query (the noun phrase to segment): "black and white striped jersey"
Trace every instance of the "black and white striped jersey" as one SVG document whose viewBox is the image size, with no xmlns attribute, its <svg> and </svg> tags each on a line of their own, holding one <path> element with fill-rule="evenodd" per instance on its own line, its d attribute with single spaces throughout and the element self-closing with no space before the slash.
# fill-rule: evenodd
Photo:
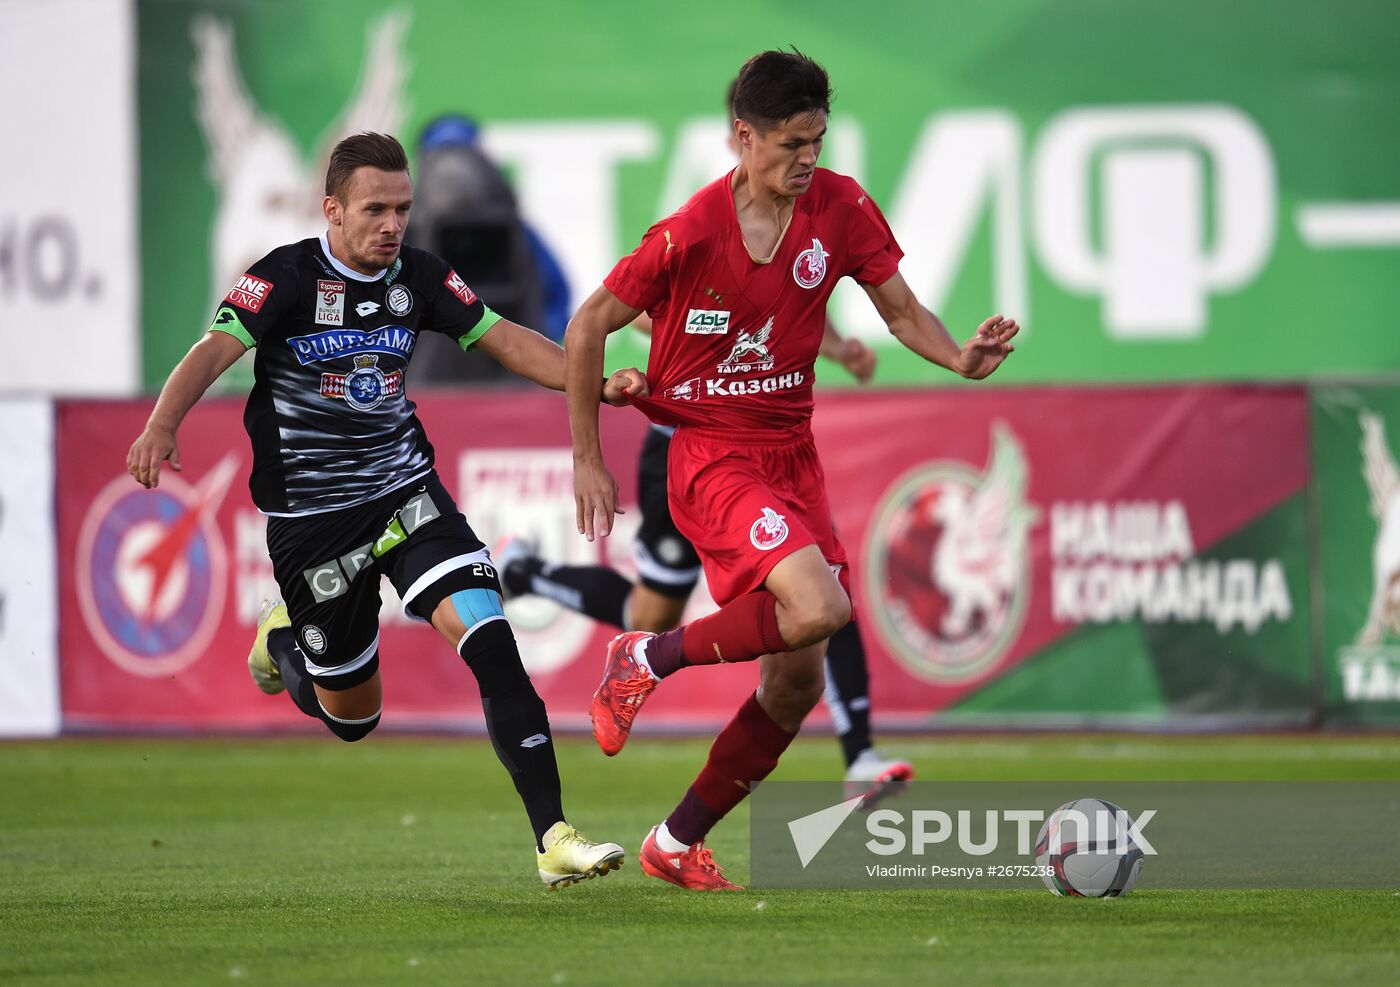
<svg viewBox="0 0 1400 987">
<path fill-rule="evenodd" d="M 404 376 L 421 331 L 443 332 L 467 350 L 498 320 L 445 261 L 425 251 L 406 246 L 393 266 L 371 277 L 348 268 L 333 257 L 324 236 L 277 248 L 241 275 L 218 309 L 210 329 L 229 333 L 255 349 L 255 378 L 243 419 L 253 447 L 251 495 L 259 510 L 274 516 L 299 516 L 347 508 L 370 501 L 429 472 L 434 454 L 404 388 Z"/>
</svg>

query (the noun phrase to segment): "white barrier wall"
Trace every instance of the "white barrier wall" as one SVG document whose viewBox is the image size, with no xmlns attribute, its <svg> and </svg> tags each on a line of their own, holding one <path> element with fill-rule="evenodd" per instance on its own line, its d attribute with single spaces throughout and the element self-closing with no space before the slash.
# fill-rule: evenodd
<svg viewBox="0 0 1400 987">
<path fill-rule="evenodd" d="M 60 730 L 60 712 L 57 658 L 57 605 L 54 498 L 54 410 L 51 402 L 39 399 L 0 400 L 0 736 L 52 736 Z"/>
<path fill-rule="evenodd" d="M 0 92 L 7 94 L 0 170 L 0 304 L 0 343 L 7 355 L 6 371 L 0 378 L 0 394 L 126 395 L 137 389 L 139 348 L 137 321 L 139 257 L 136 216 L 134 7 L 131 0 L 46 0 L 42 3 L 0 3 Z"/>
</svg>

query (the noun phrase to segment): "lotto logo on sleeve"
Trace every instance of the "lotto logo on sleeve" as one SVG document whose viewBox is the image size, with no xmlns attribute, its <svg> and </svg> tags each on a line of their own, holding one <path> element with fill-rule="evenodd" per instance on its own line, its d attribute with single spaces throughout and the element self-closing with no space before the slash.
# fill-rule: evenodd
<svg viewBox="0 0 1400 987">
<path fill-rule="evenodd" d="M 227 302 L 253 313 L 258 313 L 273 288 L 273 284 L 245 273 L 237 279 L 236 283 L 226 296 Z"/>
<path fill-rule="evenodd" d="M 454 270 L 450 270 L 443 284 L 452 292 L 466 305 L 472 305 L 478 300 L 476 295 L 460 276 Z"/>
</svg>

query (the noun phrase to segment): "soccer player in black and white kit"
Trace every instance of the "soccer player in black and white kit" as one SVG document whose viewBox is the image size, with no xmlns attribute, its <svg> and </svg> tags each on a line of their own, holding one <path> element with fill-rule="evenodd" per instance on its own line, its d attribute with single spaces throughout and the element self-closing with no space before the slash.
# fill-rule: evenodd
<svg viewBox="0 0 1400 987">
<path fill-rule="evenodd" d="M 180 470 L 177 426 L 210 385 L 249 348 L 255 348 L 255 380 L 243 419 L 253 447 L 252 498 L 268 519 L 267 536 L 274 572 L 286 603 L 265 606 L 248 666 L 259 687 L 270 694 L 286 690 L 299 709 L 348 742 L 365 737 L 379 722 L 382 707 L 378 622 L 380 576 L 389 577 L 411 618 L 431 623 L 455 648 L 477 679 L 492 746 L 516 785 L 535 833 L 538 873 L 552 890 L 620 867 L 622 847 L 588 840 L 566 823 L 547 713 L 526 672 L 503 611 L 496 567 L 435 473 L 433 451 L 404 391 L 404 375 L 421 332 L 439 332 L 493 357 L 510 371 L 555 390 L 564 389 L 564 351 L 541 335 L 493 314 L 443 259 L 402 244 L 413 197 L 407 157 L 394 137 L 365 133 L 342 140 L 329 158 L 323 207 L 328 226 L 324 236 L 277 248 L 243 274 L 219 307 L 209 331 L 171 373 L 144 430 L 129 452 L 128 469 L 143 486 L 155 487 L 164 461 Z M 644 375 L 627 369 L 608 378 L 604 399 L 618 404 L 647 391 Z"/>
</svg>

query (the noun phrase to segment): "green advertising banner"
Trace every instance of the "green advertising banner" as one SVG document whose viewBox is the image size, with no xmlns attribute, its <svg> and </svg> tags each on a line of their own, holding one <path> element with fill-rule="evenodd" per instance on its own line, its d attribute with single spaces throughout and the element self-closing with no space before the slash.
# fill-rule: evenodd
<svg viewBox="0 0 1400 987">
<path fill-rule="evenodd" d="M 1323 705 L 1328 724 L 1400 725 L 1400 468 L 1396 450 L 1400 448 L 1400 387 L 1393 385 L 1325 386 L 1313 390 L 1312 408 L 1316 541 L 1318 546 L 1316 583 L 1322 621 Z"/>
<path fill-rule="evenodd" d="M 1264 728 L 1305 726 L 1316 721 L 1308 540 L 1308 397 L 1299 385 L 1191 385 L 1135 388 L 1067 387 L 829 395 L 817 403 L 814 430 L 826 469 L 834 522 L 851 561 L 855 608 L 871 671 L 871 705 L 883 722 L 911 726 Z M 910 430 L 913 422 L 937 422 L 937 430 Z"/>
<path fill-rule="evenodd" d="M 1020 355 L 1001 372 L 1003 382 L 1288 378 L 1400 365 L 1400 339 L 1380 317 L 1400 301 L 1394 267 L 1400 247 L 1400 130 L 1391 125 L 1400 87 L 1394 44 L 1400 11 L 1386 2 L 1113 5 L 1087 0 L 999 0 L 995 4 L 897 3 L 862 9 L 823 0 L 637 6 L 628 2 L 463 4 L 456 0 L 229 2 L 138 0 L 144 386 L 153 390 L 206 325 L 215 301 L 244 267 L 274 245 L 319 233 L 322 170 L 330 144 L 347 133 L 370 128 L 398 133 L 414 154 L 425 124 L 444 114 L 465 114 L 481 125 L 479 147 L 511 178 L 517 210 L 568 288 L 555 307 L 576 305 L 653 222 L 730 165 L 721 94 L 745 57 L 763 48 L 794 44 L 828 66 L 837 95 L 823 164 L 856 176 L 884 209 L 906 252 L 903 275 L 959 336 L 997 310 L 1026 325 Z M 890 340 L 860 290 L 842 288 L 832 310 L 841 327 L 878 345 L 882 386 L 948 381 Z M 615 343 L 614 362 L 641 362 L 646 341 L 628 331 Z M 455 244 L 486 269 L 500 256 L 490 239 Z"/>
</svg>

